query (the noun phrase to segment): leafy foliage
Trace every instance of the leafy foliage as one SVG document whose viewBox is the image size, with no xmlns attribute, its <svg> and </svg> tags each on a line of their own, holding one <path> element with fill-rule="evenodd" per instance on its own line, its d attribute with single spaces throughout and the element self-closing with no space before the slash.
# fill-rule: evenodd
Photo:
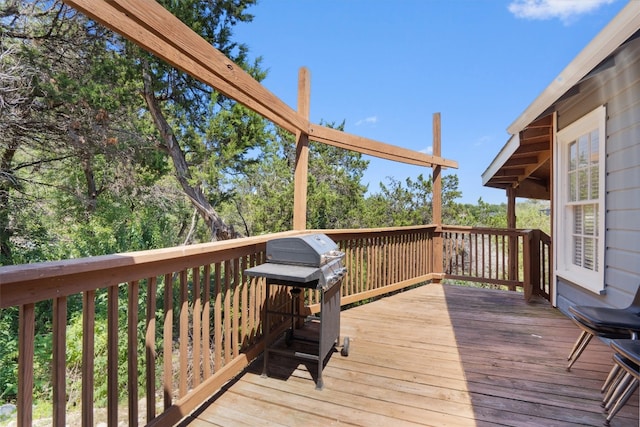
<svg viewBox="0 0 640 427">
<path fill-rule="evenodd" d="M 292 229 L 294 189 L 295 136 L 273 126 L 251 111 L 82 17 L 58 0 L 0 0 L 0 232 L 0 265 L 11 265 L 168 247 L 236 234 L 248 236 Z M 427 175 L 401 180 L 391 177 L 373 194 L 360 182 L 369 164 L 360 154 L 310 142 L 307 208 L 307 228 L 320 229 L 374 227 L 428 224 L 432 222 L 432 177 Z M 259 58 L 251 63 L 246 46 L 232 39 L 232 26 L 253 19 L 247 10 L 255 0 L 163 0 L 159 2 L 260 81 L 266 77 Z M 443 223 L 496 227 L 506 227 L 506 205 L 490 205 L 479 199 L 476 206 L 455 203 L 461 197 L 457 175 L 443 176 Z M 15 400 L 17 368 L 17 308 L 0 310 L 0 400 Z M 51 341 L 51 301 L 37 304 L 35 383 L 36 398 L 47 399 Z M 81 362 L 82 304 L 78 297 L 68 300 L 68 367 L 78 376 Z M 96 365 L 99 370 L 106 364 L 106 301 L 103 292 L 96 299 Z M 531 202 L 518 209 L 518 226 L 549 229 L 543 205 Z M 121 289 L 119 334 L 125 334 L 126 289 Z M 105 399 L 105 386 L 98 378 L 96 399 Z M 79 393 L 76 382 L 69 385 L 70 401 Z M 343 131 L 345 122 L 324 124 Z M 120 358 L 125 361 L 127 349 L 120 349 Z"/>
</svg>

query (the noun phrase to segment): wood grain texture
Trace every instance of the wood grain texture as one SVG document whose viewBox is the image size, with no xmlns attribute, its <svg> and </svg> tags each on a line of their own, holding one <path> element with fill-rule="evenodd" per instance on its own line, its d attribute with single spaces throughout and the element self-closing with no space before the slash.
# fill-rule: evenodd
<svg viewBox="0 0 640 427">
<path fill-rule="evenodd" d="M 601 426 L 605 418 L 600 407 L 600 388 L 612 364 L 610 349 L 597 340 L 592 343 L 571 372 L 565 371 L 566 357 L 579 332 L 572 322 L 542 299 L 536 298 L 527 304 L 519 293 L 435 284 L 431 284 L 344 311 L 341 316 L 342 336 L 349 336 L 351 341 L 349 357 L 332 354 L 323 372 L 324 390 L 315 391 L 312 373 L 316 371 L 312 363 L 276 356 L 270 362 L 271 378 L 261 378 L 261 361 L 251 366 L 185 421 L 187 425 L 228 426 L 257 425 L 286 426 L 324 426 L 329 425 L 392 426 Z M 634 397 L 612 422 L 612 426 L 638 426 L 638 398 Z"/>
</svg>

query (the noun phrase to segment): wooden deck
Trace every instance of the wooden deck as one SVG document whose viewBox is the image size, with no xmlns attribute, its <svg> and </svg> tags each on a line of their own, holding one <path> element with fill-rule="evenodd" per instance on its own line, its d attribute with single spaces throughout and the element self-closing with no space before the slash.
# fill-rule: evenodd
<svg viewBox="0 0 640 427">
<path fill-rule="evenodd" d="M 610 348 L 595 339 L 570 372 L 565 371 L 567 353 L 579 333 L 573 323 L 544 301 L 527 304 L 518 293 L 432 284 L 344 311 L 341 317 L 343 335 L 351 337 L 349 357 L 332 354 L 323 372 L 325 390 L 317 391 L 310 372 L 315 372 L 314 364 L 277 356 L 270 358 L 271 378 L 261 378 L 261 359 L 182 423 L 192 426 L 317 426 L 340 425 L 376 426 L 548 426 L 603 425 L 604 417 L 600 407 L 600 388 L 612 364 Z M 638 395 L 612 421 L 612 426 L 638 426 Z"/>
</svg>

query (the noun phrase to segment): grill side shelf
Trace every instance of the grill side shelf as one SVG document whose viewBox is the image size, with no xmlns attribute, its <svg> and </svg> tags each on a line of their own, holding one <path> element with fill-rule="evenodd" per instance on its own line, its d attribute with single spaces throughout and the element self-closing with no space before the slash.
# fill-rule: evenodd
<svg viewBox="0 0 640 427">
<path fill-rule="evenodd" d="M 321 271 L 316 267 L 312 267 L 293 265 L 278 264 L 272 263 L 265 263 L 245 270 L 245 274 L 249 276 L 263 277 L 289 285 L 315 289 L 319 287 L 319 282 Z"/>
</svg>

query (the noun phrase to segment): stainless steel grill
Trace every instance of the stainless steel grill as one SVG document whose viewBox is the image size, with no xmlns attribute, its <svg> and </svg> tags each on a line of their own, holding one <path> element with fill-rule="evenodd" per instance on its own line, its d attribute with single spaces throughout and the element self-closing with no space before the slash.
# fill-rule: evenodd
<svg viewBox="0 0 640 427">
<path fill-rule="evenodd" d="M 276 239 L 266 242 L 266 253 L 267 263 L 258 266 L 245 271 L 250 275 L 263 277 L 277 281 L 282 284 L 307 288 L 327 289 L 339 282 L 346 273 L 346 269 L 343 264 L 344 253 L 340 251 L 334 241 L 323 234 L 310 234 Z"/>
<path fill-rule="evenodd" d="M 343 264 L 345 254 L 341 252 L 335 242 L 323 234 L 307 234 L 270 240 L 266 245 L 266 255 L 267 263 L 245 270 L 246 275 L 266 278 L 267 292 L 264 326 L 264 333 L 266 340 L 263 369 L 263 376 L 268 376 L 268 354 L 273 353 L 305 359 L 318 361 L 316 389 L 323 389 L 322 370 L 328 355 L 340 341 L 340 284 L 347 271 Z M 321 306 L 319 320 L 320 325 L 318 340 L 313 340 L 317 345 L 318 352 L 313 354 L 292 349 L 282 350 L 278 340 L 269 341 L 271 319 L 272 314 L 291 317 L 291 325 L 284 335 L 285 344 L 289 348 L 296 340 L 309 341 L 296 335 L 296 325 L 301 316 L 297 312 L 297 297 L 301 292 L 301 288 L 321 290 Z M 284 285 L 294 287 L 291 291 L 292 299 L 291 309 L 287 312 L 277 311 L 269 307 L 271 285 Z M 349 349 L 349 339 L 345 336 L 340 354 L 347 357 Z"/>
</svg>

